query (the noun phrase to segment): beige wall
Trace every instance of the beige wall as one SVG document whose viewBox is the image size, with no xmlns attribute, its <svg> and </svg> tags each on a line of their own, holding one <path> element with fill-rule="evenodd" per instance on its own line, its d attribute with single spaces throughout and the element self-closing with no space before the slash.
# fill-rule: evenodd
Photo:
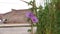
<svg viewBox="0 0 60 34">
<path fill-rule="evenodd" d="M 31 29 L 31 27 L 13 27 L 11 28 L 0 28 L 0 34 L 31 34 L 31 32 L 28 32 L 28 29 Z M 35 34 L 36 31 L 36 27 L 35 26 L 33 30 Z"/>
</svg>

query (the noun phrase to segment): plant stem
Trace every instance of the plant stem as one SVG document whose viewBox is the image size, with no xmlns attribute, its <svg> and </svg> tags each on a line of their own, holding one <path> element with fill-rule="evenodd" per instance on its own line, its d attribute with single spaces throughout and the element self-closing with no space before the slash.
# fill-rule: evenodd
<svg viewBox="0 0 60 34">
<path fill-rule="evenodd" d="M 31 34 L 33 34 L 33 22 L 31 20 Z"/>
</svg>

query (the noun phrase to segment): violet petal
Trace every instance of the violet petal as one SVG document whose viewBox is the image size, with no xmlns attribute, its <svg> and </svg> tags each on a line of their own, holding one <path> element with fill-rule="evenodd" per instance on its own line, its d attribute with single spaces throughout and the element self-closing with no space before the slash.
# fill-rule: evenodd
<svg viewBox="0 0 60 34">
<path fill-rule="evenodd" d="M 33 23 L 37 23 L 38 21 L 38 20 L 35 16 L 31 18 L 31 19 Z"/>
<path fill-rule="evenodd" d="M 26 17 L 30 18 L 34 16 L 32 12 L 27 12 L 26 15 Z"/>
</svg>

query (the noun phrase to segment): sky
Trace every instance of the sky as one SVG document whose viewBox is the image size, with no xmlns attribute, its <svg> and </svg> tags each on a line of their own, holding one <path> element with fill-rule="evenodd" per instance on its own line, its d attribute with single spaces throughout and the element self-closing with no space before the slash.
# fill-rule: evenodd
<svg viewBox="0 0 60 34">
<path fill-rule="evenodd" d="M 23 9 L 27 9 L 31 7 L 32 6 L 27 6 L 29 5 L 25 3 L 20 0 L 0 0 L 0 14 L 3 14 L 11 11 L 11 9 L 17 9 L 15 10 Z M 44 5 L 43 1 L 44 3 L 44 0 L 36 0 L 36 2 L 37 6 L 42 5 L 43 6 Z M 23 0 L 29 2 L 31 0 Z"/>
</svg>

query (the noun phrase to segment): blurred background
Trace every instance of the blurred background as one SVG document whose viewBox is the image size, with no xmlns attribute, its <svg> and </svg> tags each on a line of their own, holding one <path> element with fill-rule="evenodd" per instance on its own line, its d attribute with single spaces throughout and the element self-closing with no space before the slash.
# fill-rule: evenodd
<svg viewBox="0 0 60 34">
<path fill-rule="evenodd" d="M 20 1 L 22 0 L 0 0 L 0 14 L 3 14 L 8 12 L 12 10 L 10 9 L 27 9 L 31 7 L 32 6 L 28 6 L 28 4 L 25 4 L 27 3 Z M 39 6 L 39 2 L 43 7 L 44 5 L 44 0 L 36 0 L 37 6 Z M 28 2 L 32 0 L 23 0 Z"/>
</svg>

